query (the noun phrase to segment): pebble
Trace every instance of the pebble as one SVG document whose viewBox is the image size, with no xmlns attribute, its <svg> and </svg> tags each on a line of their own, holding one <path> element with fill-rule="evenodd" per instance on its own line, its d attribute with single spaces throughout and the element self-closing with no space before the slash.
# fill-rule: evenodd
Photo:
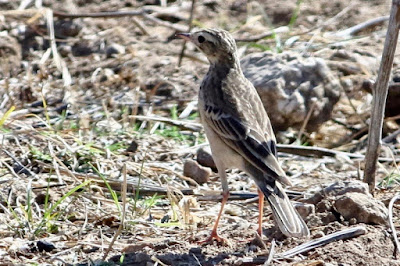
<svg viewBox="0 0 400 266">
<path fill-rule="evenodd" d="M 185 161 L 184 165 L 183 174 L 186 176 L 191 178 L 199 184 L 202 184 L 207 183 L 212 172 L 210 168 L 199 165 L 196 161 L 189 159 Z"/>
<path fill-rule="evenodd" d="M 107 47 L 106 52 L 107 57 L 112 57 L 112 55 L 117 54 L 124 54 L 125 52 L 125 47 L 121 45 L 116 43 L 112 43 L 111 45 Z"/>
<path fill-rule="evenodd" d="M 203 147 L 198 149 L 197 152 L 196 157 L 197 155 L 197 161 L 200 165 L 211 168 L 212 169 L 215 171 L 217 171 L 217 169 L 214 161 L 212 155 L 211 150 L 209 146 L 205 147 Z"/>
</svg>

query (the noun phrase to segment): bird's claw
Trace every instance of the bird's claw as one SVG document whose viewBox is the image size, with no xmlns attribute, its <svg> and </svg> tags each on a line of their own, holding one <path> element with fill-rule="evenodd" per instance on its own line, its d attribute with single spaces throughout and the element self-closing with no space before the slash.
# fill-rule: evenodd
<svg viewBox="0 0 400 266">
<path fill-rule="evenodd" d="M 260 235 L 258 231 L 254 233 L 256 234 L 255 235 L 254 239 L 252 239 L 250 243 L 263 249 L 267 249 L 267 247 L 263 240 L 262 239 L 262 234 Z"/>
<path fill-rule="evenodd" d="M 207 239 L 197 242 L 201 245 L 205 245 L 210 244 L 214 242 L 214 240 L 216 240 L 218 244 L 222 245 L 226 245 L 228 244 L 228 240 L 219 236 L 216 232 L 212 232 L 210 236 Z"/>
</svg>

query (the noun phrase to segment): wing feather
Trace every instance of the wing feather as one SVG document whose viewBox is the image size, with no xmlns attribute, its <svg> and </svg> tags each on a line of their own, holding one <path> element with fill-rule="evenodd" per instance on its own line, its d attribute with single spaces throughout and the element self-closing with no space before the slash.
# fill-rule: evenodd
<svg viewBox="0 0 400 266">
<path fill-rule="evenodd" d="M 238 119 L 218 108 L 210 106 L 206 106 L 204 116 L 205 120 L 226 144 L 243 156 L 246 160 L 259 169 L 285 184 L 291 184 L 279 164 L 276 157 L 276 145 L 273 138 L 267 139 L 266 133 L 250 127 Z"/>
</svg>

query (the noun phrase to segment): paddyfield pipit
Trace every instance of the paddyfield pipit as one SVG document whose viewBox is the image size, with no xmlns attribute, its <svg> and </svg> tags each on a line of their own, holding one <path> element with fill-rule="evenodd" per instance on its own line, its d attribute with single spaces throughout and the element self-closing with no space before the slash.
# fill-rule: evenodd
<svg viewBox="0 0 400 266">
<path fill-rule="evenodd" d="M 201 118 L 221 180 L 223 197 L 220 210 L 210 237 L 204 243 L 212 240 L 223 241 L 218 235 L 217 228 L 225 204 L 229 195 L 229 190 L 225 169 L 230 168 L 238 168 L 251 176 L 258 187 L 259 201 L 259 223 L 258 234 L 262 236 L 262 219 L 264 195 L 271 206 L 274 219 L 282 232 L 288 236 L 301 237 L 309 235 L 309 231 L 305 223 L 289 200 L 280 183 L 287 185 L 292 184 L 281 167 L 277 159 L 276 141 L 269 118 L 264 108 L 260 98 L 255 88 L 249 80 L 245 78 L 241 69 L 235 41 L 227 31 L 216 29 L 206 29 L 193 33 L 181 33 L 177 36 L 193 43 L 205 54 L 209 61 L 210 67 L 200 86 L 198 106 Z"/>
</svg>

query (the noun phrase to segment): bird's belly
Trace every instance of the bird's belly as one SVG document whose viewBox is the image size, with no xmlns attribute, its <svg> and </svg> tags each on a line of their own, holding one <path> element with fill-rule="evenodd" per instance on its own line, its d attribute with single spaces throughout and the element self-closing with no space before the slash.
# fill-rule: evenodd
<svg viewBox="0 0 400 266">
<path fill-rule="evenodd" d="M 244 168 L 244 161 L 243 157 L 239 155 L 236 151 L 231 148 L 226 144 L 223 141 L 212 128 L 210 128 L 205 122 L 203 124 L 208 141 L 209 141 L 214 161 L 216 162 L 217 168 L 220 161 L 222 167 L 226 169 L 231 168 L 235 168 L 243 170 Z"/>
</svg>

